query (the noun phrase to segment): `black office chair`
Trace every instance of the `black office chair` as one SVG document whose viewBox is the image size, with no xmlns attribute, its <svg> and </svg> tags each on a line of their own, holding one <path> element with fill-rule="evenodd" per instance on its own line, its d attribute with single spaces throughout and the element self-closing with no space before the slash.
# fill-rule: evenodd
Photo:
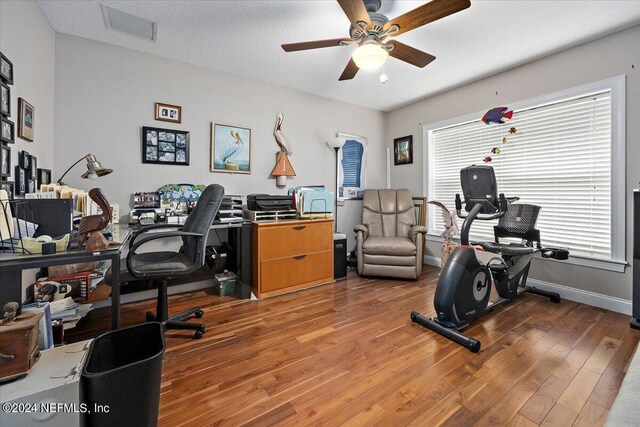
<svg viewBox="0 0 640 427">
<path fill-rule="evenodd" d="M 130 240 L 129 251 L 126 262 L 128 271 L 136 278 L 158 280 L 158 292 L 156 313 L 147 312 L 147 321 L 159 321 L 168 329 L 195 330 L 194 338 L 201 338 L 205 331 L 205 325 L 186 322 L 182 320 L 192 315 L 199 319 L 204 313 L 199 307 L 195 307 L 168 318 L 167 297 L 167 289 L 168 281 L 173 278 L 188 275 L 203 267 L 205 260 L 206 244 L 209 231 L 222 201 L 224 193 L 224 187 L 216 184 L 208 186 L 202 193 L 195 207 L 188 217 L 184 225 L 160 224 L 151 225 L 142 227 L 134 232 Z M 168 251 L 137 253 L 138 248 L 151 241 L 174 237 L 181 237 L 183 243 L 178 252 Z"/>
</svg>

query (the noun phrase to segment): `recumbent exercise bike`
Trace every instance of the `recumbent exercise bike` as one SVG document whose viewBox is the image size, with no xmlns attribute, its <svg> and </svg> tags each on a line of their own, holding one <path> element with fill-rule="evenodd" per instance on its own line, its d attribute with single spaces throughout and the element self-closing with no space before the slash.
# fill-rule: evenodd
<svg viewBox="0 0 640 427">
<path fill-rule="evenodd" d="M 520 198 L 506 198 L 501 192 L 498 196 L 497 184 L 493 167 L 484 165 L 473 165 L 460 170 L 461 186 L 464 194 L 466 215 L 462 211 L 462 202 L 458 193 L 455 200 L 457 215 L 464 220 L 460 235 L 461 246 L 454 250 L 442 270 L 435 293 L 434 304 L 436 315 L 433 319 L 425 317 L 413 310 L 411 320 L 450 339 L 474 352 L 479 352 L 481 342 L 460 332 L 479 316 L 527 292 L 547 297 L 553 302 L 560 303 L 560 294 L 527 286 L 526 282 L 532 258 L 539 251 L 544 258 L 568 259 L 569 251 L 562 248 L 542 248 L 539 231 L 535 227 L 540 207 L 529 204 L 511 204 Z M 469 242 L 469 234 L 472 223 L 475 219 L 484 220 L 499 219 L 498 225 L 494 227 L 495 242 Z M 501 243 L 500 238 L 519 238 L 521 243 Z M 490 302 L 492 280 L 499 297 Z"/>
</svg>

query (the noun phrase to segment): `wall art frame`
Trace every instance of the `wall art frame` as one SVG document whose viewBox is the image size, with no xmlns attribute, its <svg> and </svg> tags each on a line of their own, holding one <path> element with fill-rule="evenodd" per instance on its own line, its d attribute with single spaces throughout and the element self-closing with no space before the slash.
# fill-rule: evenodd
<svg viewBox="0 0 640 427">
<path fill-rule="evenodd" d="M 190 157 L 190 132 L 178 130 L 157 128 L 153 127 L 142 127 L 142 163 L 169 165 L 188 166 Z"/>
</svg>

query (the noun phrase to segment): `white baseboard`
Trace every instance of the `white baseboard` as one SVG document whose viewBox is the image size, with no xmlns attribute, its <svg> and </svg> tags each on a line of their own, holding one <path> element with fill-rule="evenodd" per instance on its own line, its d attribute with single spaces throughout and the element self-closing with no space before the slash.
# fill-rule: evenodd
<svg viewBox="0 0 640 427">
<path fill-rule="evenodd" d="M 527 284 L 544 290 L 554 291 L 560 294 L 561 298 L 581 303 L 631 316 L 632 312 L 632 301 L 584 290 L 530 278 L 527 280 Z"/>
<path fill-rule="evenodd" d="M 424 263 L 431 266 L 440 267 L 441 265 L 441 258 L 439 257 L 434 256 L 430 255 L 424 255 Z"/>
<path fill-rule="evenodd" d="M 527 284 L 544 290 L 553 291 L 559 293 L 561 298 L 585 304 L 631 316 L 632 312 L 632 302 L 628 300 L 566 286 L 531 278 L 528 278 Z M 424 263 L 428 265 L 440 267 L 441 261 L 440 257 L 424 255 Z"/>
</svg>

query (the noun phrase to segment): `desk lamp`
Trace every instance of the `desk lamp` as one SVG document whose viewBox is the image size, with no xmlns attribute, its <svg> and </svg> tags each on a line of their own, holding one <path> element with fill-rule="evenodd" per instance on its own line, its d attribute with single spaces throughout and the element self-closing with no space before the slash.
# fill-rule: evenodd
<svg viewBox="0 0 640 427">
<path fill-rule="evenodd" d="M 338 216 L 337 212 L 338 202 L 338 198 L 339 184 L 338 180 L 339 164 L 339 158 L 338 153 L 346 141 L 342 138 L 331 138 L 326 141 L 327 146 L 335 150 L 335 171 L 336 193 L 334 199 L 335 208 L 334 229 L 337 233 L 337 228 Z"/>
<path fill-rule="evenodd" d="M 86 160 L 87 164 L 87 168 L 86 172 L 82 174 L 82 179 L 89 179 L 94 180 L 98 178 L 112 173 L 112 169 L 104 168 L 94 155 L 90 154 L 87 154 L 71 165 L 57 181 L 58 185 L 66 185 L 62 180 L 71 169 L 83 160 Z"/>
</svg>

